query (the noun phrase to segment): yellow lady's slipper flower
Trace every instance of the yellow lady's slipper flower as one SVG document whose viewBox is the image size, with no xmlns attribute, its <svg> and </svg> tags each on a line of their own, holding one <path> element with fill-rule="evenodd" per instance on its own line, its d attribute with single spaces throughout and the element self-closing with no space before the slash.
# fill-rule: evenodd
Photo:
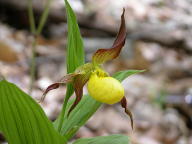
<svg viewBox="0 0 192 144">
<path fill-rule="evenodd" d="M 111 48 L 105 49 L 99 49 L 93 54 L 91 63 L 87 63 L 76 68 L 75 72 L 69 74 L 63 77 L 60 81 L 53 84 L 48 87 L 45 91 L 42 98 L 44 99 L 45 96 L 49 91 L 57 88 L 63 84 L 72 83 L 76 94 L 76 98 L 74 102 L 70 108 L 68 112 L 68 116 L 70 113 L 80 101 L 83 95 L 83 89 L 84 85 L 88 82 L 88 91 L 90 95 L 91 96 L 96 100 L 103 103 L 109 104 L 113 104 L 119 102 L 120 102 L 126 113 L 130 116 L 131 120 L 131 125 L 133 129 L 133 120 L 131 112 L 129 111 L 127 107 L 127 103 L 126 99 L 124 95 L 124 89 L 121 84 L 118 80 L 114 78 L 109 76 L 105 71 L 101 69 L 101 64 L 114 59 L 118 56 L 125 43 L 126 37 L 126 28 L 124 16 L 125 9 L 123 9 L 123 12 L 121 16 L 121 24 L 116 38 Z"/>
<path fill-rule="evenodd" d="M 109 104 L 113 104 L 119 102 L 124 96 L 124 89 L 119 81 L 112 77 L 100 75 L 101 74 L 94 73 L 92 74 L 88 82 L 88 91 L 91 96 L 96 100 L 103 103 Z"/>
</svg>

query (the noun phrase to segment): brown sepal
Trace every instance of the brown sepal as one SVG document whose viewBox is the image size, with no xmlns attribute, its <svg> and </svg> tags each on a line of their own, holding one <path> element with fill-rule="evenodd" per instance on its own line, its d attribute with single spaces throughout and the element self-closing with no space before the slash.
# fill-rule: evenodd
<svg viewBox="0 0 192 144">
<path fill-rule="evenodd" d="M 121 101 L 121 105 L 124 109 L 126 114 L 129 115 L 129 116 L 131 120 L 131 125 L 133 131 L 133 124 L 134 126 L 133 121 L 133 117 L 131 112 L 127 107 L 127 101 L 125 97 L 123 97 Z"/>
<path fill-rule="evenodd" d="M 68 112 L 68 117 L 70 113 L 76 106 L 80 101 L 83 95 L 83 88 L 86 83 L 89 79 L 91 72 L 87 72 L 89 73 L 82 74 L 75 77 L 74 80 L 73 84 L 75 91 L 76 97 L 75 101 L 71 107 L 70 108 Z"/>
<path fill-rule="evenodd" d="M 101 64 L 107 61 L 114 59 L 119 56 L 121 50 L 125 43 L 126 37 L 126 28 L 124 15 L 125 11 L 125 9 L 123 9 L 123 12 L 121 16 L 121 24 L 119 30 L 119 31 L 113 44 L 111 48 L 109 49 L 100 49 L 96 51 L 92 58 L 92 62 L 96 64 Z"/>
<path fill-rule="evenodd" d="M 54 83 L 47 87 L 47 88 L 44 92 L 40 100 L 39 101 L 39 102 L 43 102 L 45 98 L 47 93 L 52 90 L 55 89 L 59 88 L 61 85 L 66 84 L 72 82 L 75 76 L 79 75 L 79 73 L 71 73 L 73 74 L 68 74 L 63 77 L 59 82 Z"/>
</svg>

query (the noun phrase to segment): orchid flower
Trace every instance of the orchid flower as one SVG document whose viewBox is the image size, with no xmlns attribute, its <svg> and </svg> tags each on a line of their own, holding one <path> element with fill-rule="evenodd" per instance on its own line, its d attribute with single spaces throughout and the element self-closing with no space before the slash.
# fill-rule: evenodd
<svg viewBox="0 0 192 144">
<path fill-rule="evenodd" d="M 88 91 L 91 97 L 92 97 L 97 101 L 108 104 L 114 104 L 120 102 L 122 107 L 124 108 L 126 113 L 130 116 L 132 129 L 133 129 L 133 118 L 131 113 L 128 109 L 127 106 L 127 102 L 124 93 L 124 89 L 122 85 L 119 81 L 112 77 L 101 67 L 103 63 L 114 59 L 119 56 L 120 53 L 125 43 L 126 37 L 126 28 L 124 15 L 125 11 L 123 8 L 123 12 L 121 16 L 121 24 L 119 30 L 119 31 L 113 44 L 111 48 L 105 49 L 100 49 L 95 52 L 92 57 L 92 62 L 88 63 L 85 64 L 77 68 L 74 73 L 67 74 L 67 75 L 63 77 L 60 81 L 53 84 L 48 87 L 45 91 L 43 95 L 42 100 L 44 99 L 46 94 L 51 90 L 57 88 L 63 84 L 72 83 L 75 91 L 76 97 L 76 98 L 70 109 L 68 113 L 70 113 L 80 101 L 83 95 L 83 88 L 87 82 L 88 84 Z"/>
</svg>

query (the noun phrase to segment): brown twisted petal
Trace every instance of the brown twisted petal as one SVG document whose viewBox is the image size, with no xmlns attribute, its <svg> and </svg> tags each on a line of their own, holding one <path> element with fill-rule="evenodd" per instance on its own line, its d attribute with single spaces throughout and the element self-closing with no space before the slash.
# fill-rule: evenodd
<svg viewBox="0 0 192 144">
<path fill-rule="evenodd" d="M 121 24 L 119 30 L 119 31 L 113 44 L 111 48 L 109 49 L 100 49 L 96 51 L 92 58 L 93 63 L 97 64 L 101 64 L 107 61 L 114 59 L 118 56 L 119 56 L 119 54 L 121 50 L 125 43 L 126 37 L 126 28 L 124 15 L 125 11 L 125 9 L 123 9 L 123 12 L 121 16 Z"/>
<path fill-rule="evenodd" d="M 80 101 L 83 95 L 83 88 L 84 86 L 87 82 L 88 81 L 91 74 L 91 72 L 94 68 L 92 64 L 93 63 L 87 63 L 77 68 L 75 72 L 77 73 L 81 73 L 80 74 L 74 77 L 73 83 L 74 91 L 75 89 L 76 98 L 74 102 L 70 108 L 68 112 L 68 116 L 70 113 L 76 106 Z"/>
<path fill-rule="evenodd" d="M 133 131 L 133 117 L 131 112 L 127 107 L 127 101 L 125 97 L 126 96 L 124 96 L 121 101 L 121 105 L 124 109 L 126 114 L 129 115 L 129 116 L 131 120 L 131 125 Z"/>
<path fill-rule="evenodd" d="M 76 97 L 75 101 L 71 107 L 70 108 L 68 112 L 68 116 L 70 113 L 76 106 L 80 101 L 83 95 L 83 88 L 85 84 L 86 84 L 89 79 L 90 75 L 90 73 L 86 73 L 88 74 L 82 74 L 75 77 L 74 80 L 73 84 L 75 91 Z"/>
<path fill-rule="evenodd" d="M 47 87 L 47 88 L 44 92 L 42 97 L 41 98 L 39 102 L 43 102 L 45 98 L 47 93 L 52 90 L 55 89 L 59 88 L 61 85 L 66 84 L 72 82 L 75 76 L 79 75 L 79 73 L 71 73 L 73 74 L 68 74 L 63 77 L 59 82 L 54 83 Z"/>
</svg>

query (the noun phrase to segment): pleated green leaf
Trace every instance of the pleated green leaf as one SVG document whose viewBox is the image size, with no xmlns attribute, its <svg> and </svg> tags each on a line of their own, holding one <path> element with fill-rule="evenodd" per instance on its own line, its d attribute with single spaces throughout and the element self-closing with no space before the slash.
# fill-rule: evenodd
<svg viewBox="0 0 192 144">
<path fill-rule="evenodd" d="M 120 81 L 121 82 L 126 78 L 131 75 L 135 74 L 146 71 L 144 70 L 126 70 L 124 71 L 120 71 L 114 74 L 113 77 Z"/>
<path fill-rule="evenodd" d="M 79 139 L 72 144 L 129 144 L 129 141 L 128 136 L 122 135 L 112 135 L 110 136 L 102 136 L 91 138 L 85 138 Z"/>
<path fill-rule="evenodd" d="M 64 144 L 67 140 L 59 134 L 54 128 L 51 122 L 50 122 L 41 108 L 32 98 L 21 90 L 15 85 L 6 81 L 7 80 L 4 80 L 0 81 L 0 130 L 6 138 L 9 144 Z"/>
</svg>

